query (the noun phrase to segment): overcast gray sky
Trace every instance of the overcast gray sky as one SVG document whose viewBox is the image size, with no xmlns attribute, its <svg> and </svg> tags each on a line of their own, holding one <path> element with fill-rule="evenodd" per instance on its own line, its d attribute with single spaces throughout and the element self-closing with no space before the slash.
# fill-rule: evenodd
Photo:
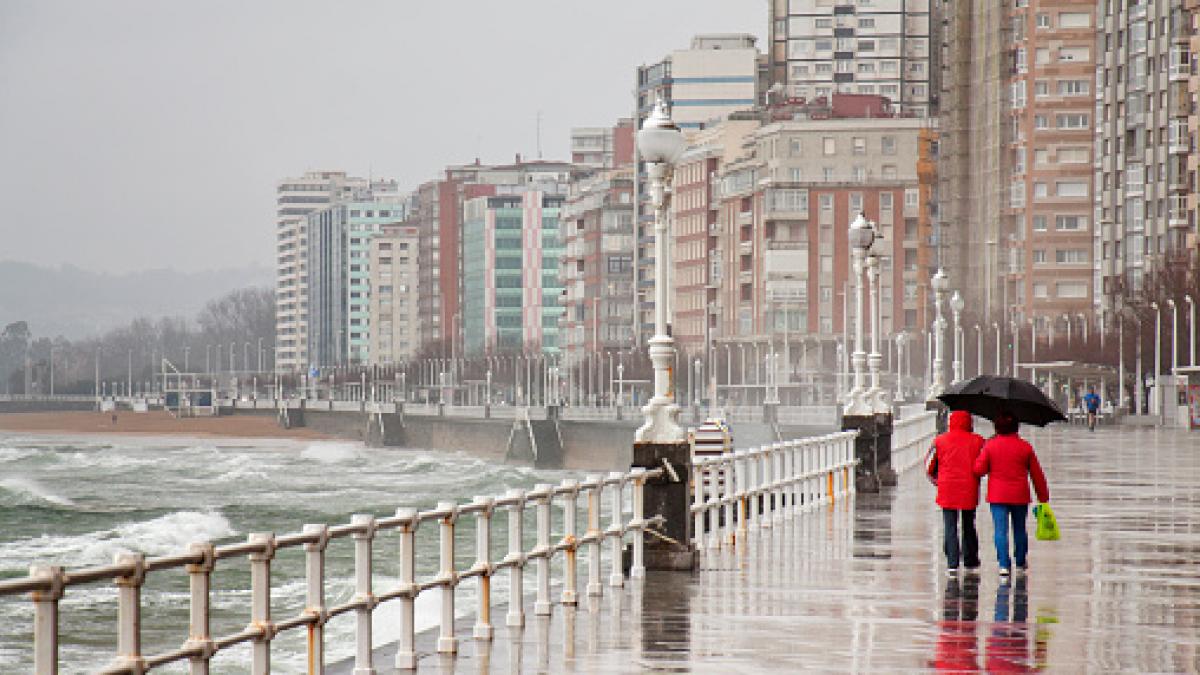
<svg viewBox="0 0 1200 675">
<path fill-rule="evenodd" d="M 408 189 L 436 175 L 441 166 L 480 157 L 486 162 L 510 161 L 516 152 L 533 155 L 536 145 L 536 114 L 542 110 L 545 155 L 566 158 L 569 127 L 608 124 L 631 111 L 635 65 L 656 60 L 700 32 L 748 32 L 764 35 L 767 4 L 761 0 L 449 0 L 327 1 L 0 0 L 0 258 L 45 264 L 69 263 L 96 270 L 119 271 L 173 266 L 189 270 L 272 264 L 274 180 L 315 168 L 343 168 L 353 173 L 394 176 Z"/>
</svg>

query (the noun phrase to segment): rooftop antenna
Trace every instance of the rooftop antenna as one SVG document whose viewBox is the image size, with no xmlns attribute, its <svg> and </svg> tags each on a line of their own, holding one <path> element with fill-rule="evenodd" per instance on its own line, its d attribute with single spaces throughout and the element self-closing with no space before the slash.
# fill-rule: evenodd
<svg viewBox="0 0 1200 675">
<path fill-rule="evenodd" d="M 543 157 L 542 149 L 541 132 L 542 112 L 538 110 L 536 119 L 537 135 L 537 156 L 540 161 Z"/>
</svg>

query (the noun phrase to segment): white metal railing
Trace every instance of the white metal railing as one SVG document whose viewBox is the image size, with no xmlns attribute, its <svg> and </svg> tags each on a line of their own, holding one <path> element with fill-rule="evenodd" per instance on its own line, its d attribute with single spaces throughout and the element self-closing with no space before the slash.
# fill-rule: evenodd
<svg viewBox="0 0 1200 675">
<path fill-rule="evenodd" d="M 897 420 L 893 425 L 892 436 L 892 450 L 891 463 L 894 470 L 900 473 L 920 463 L 924 452 L 932 442 L 937 433 L 937 411 L 926 411 L 909 418 Z"/>
<path fill-rule="evenodd" d="M 662 476 L 665 469 L 631 471 L 537 486 L 533 491 L 511 490 L 501 497 L 477 497 L 467 505 L 443 502 L 428 511 L 400 507 L 394 516 L 353 515 L 350 523 L 331 527 L 323 524 L 305 525 L 302 532 L 277 537 L 272 533 L 251 533 L 245 543 L 216 546 L 210 542 L 192 544 L 186 552 L 155 558 L 132 552 L 118 553 L 113 564 L 73 570 L 55 566 L 35 566 L 27 578 L 0 582 L 0 597 L 29 592 L 34 606 L 34 673 L 58 672 L 60 602 L 69 588 L 110 580 L 117 588 L 117 651 L 115 660 L 99 673 L 136 673 L 187 660 L 192 675 L 207 674 L 212 657 L 241 643 L 251 643 L 252 674 L 270 673 L 272 639 L 286 631 L 307 630 L 309 673 L 323 673 L 325 647 L 324 626 L 332 618 L 349 612 L 357 616 L 355 672 L 372 672 L 372 612 L 382 603 L 399 601 L 400 618 L 395 668 L 416 669 L 414 604 L 418 595 L 432 589 L 442 589 L 438 649 L 440 653 L 455 654 L 455 590 L 465 581 L 476 578 L 477 610 L 473 634 L 479 640 L 491 640 L 491 578 L 505 569 L 510 572 L 507 626 L 523 626 L 525 606 L 522 578 L 526 566 L 536 564 L 535 615 L 550 614 L 551 560 L 561 552 L 564 557 L 559 604 L 577 605 L 577 553 L 582 547 L 587 553 L 586 595 L 601 596 L 602 545 L 608 541 L 609 586 L 623 586 L 622 549 L 626 534 L 632 534 L 631 578 L 644 577 L 644 531 L 662 522 L 661 517 L 644 518 L 643 497 L 646 480 Z M 189 635 L 178 649 L 152 656 L 141 653 L 142 589 L 149 574 L 184 569 L 190 581 Z M 250 560 L 250 623 L 238 632 L 223 636 L 210 635 L 212 577 L 220 562 L 234 557 Z M 306 605 L 298 615 L 280 621 L 271 617 L 271 563 L 280 550 L 302 547 L 305 559 Z M 326 604 L 326 550 L 331 542 L 348 538 L 353 541 L 355 594 L 348 602 L 333 606 Z M 372 576 L 375 539 L 388 532 L 398 533 L 399 585 L 382 593 L 375 592 Z M 422 580 L 416 577 L 416 530 L 424 523 L 436 523 L 439 533 L 438 574 Z M 455 531 L 459 518 L 475 515 L 476 561 L 466 570 L 455 569 Z M 507 511 L 508 553 L 499 561 L 490 560 L 491 520 L 496 511 Z M 525 506 L 535 508 L 536 543 L 530 551 L 522 548 Z M 552 541 L 552 509 L 556 502 L 562 508 L 561 533 Z M 586 500 L 586 531 L 577 533 L 579 498 Z M 602 526 L 602 505 L 608 496 L 609 526 Z"/>
<path fill-rule="evenodd" d="M 837 496 L 854 492 L 855 442 L 858 432 L 848 431 L 817 437 L 777 443 L 753 449 L 743 449 L 695 461 L 691 513 L 694 520 L 694 543 L 701 548 L 714 548 L 744 540 L 751 528 L 766 527 L 818 504 L 833 502 Z"/>
</svg>

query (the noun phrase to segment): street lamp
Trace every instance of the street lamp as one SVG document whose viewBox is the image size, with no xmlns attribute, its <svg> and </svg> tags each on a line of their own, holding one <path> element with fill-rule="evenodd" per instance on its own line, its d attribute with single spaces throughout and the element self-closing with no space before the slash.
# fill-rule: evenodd
<svg viewBox="0 0 1200 675">
<path fill-rule="evenodd" d="M 879 339 L 881 328 L 881 303 L 880 256 L 876 251 L 869 249 L 867 254 L 868 308 L 871 324 L 871 351 L 868 357 L 868 365 L 870 372 L 870 388 L 867 393 L 867 399 L 876 414 L 885 414 L 890 412 L 890 404 L 887 400 L 887 393 L 882 387 L 880 381 L 880 373 L 882 365 L 882 356 L 880 352 Z M 872 246 L 879 240 L 880 236 L 872 237 Z M 874 223 L 868 223 L 874 232 Z"/>
<path fill-rule="evenodd" d="M 852 360 L 854 372 L 854 386 L 848 394 L 844 411 L 844 416 L 870 416 L 874 411 L 867 398 L 864 369 L 868 358 L 864 350 L 864 293 L 863 276 L 867 253 L 874 240 L 874 230 L 861 212 L 849 228 L 848 238 L 853 257 L 853 267 L 855 290 L 855 345 Z"/>
<path fill-rule="evenodd" d="M 1153 380 L 1155 384 L 1154 389 L 1155 396 L 1152 400 L 1152 412 L 1158 414 L 1161 403 L 1157 383 L 1162 371 L 1161 364 L 1161 309 L 1156 302 L 1152 302 L 1151 307 L 1155 312 L 1155 351 Z"/>
<path fill-rule="evenodd" d="M 903 385 L 903 371 L 902 364 L 905 363 L 904 358 L 904 349 L 907 338 L 907 334 L 902 332 L 897 334 L 894 339 L 896 347 L 896 385 L 895 402 L 898 404 L 904 402 Z"/>
<path fill-rule="evenodd" d="M 1191 295 L 1185 295 L 1184 300 L 1189 306 L 1189 365 L 1195 368 L 1196 364 L 1196 304 Z"/>
<path fill-rule="evenodd" d="M 952 312 L 954 327 L 953 378 L 956 383 L 964 379 L 963 366 L 963 356 L 961 352 L 965 350 L 959 345 L 962 341 L 961 313 L 965 306 L 965 302 L 957 289 L 952 295 L 949 303 Z"/>
<path fill-rule="evenodd" d="M 1177 372 L 1178 366 L 1178 334 L 1177 307 L 1174 299 L 1167 299 L 1166 304 L 1170 307 L 1172 320 L 1171 349 L 1171 372 L 1173 375 Z"/>
<path fill-rule="evenodd" d="M 998 322 L 993 322 L 993 328 L 995 332 L 996 345 L 995 348 L 995 374 L 998 376 L 1002 375 L 1001 350 L 1001 328 Z"/>
<path fill-rule="evenodd" d="M 672 121 L 661 98 L 657 101 L 653 112 L 637 133 L 637 144 L 640 155 L 647 163 L 647 171 L 650 181 L 650 197 L 654 208 L 655 252 L 654 306 L 655 312 L 655 334 L 649 341 L 648 353 L 654 369 L 654 396 L 643 409 L 646 422 L 637 430 L 636 441 L 646 443 L 682 443 L 686 437 L 678 422 L 679 409 L 674 400 L 671 365 L 674 359 L 674 341 L 669 333 L 667 322 L 668 292 L 671 286 L 667 239 L 667 215 L 670 198 L 668 187 L 672 167 L 687 145 L 680 130 Z"/>
<path fill-rule="evenodd" d="M 932 278 L 931 283 L 935 296 L 935 308 L 936 312 L 934 338 L 934 355 L 932 367 L 930 388 L 926 400 L 933 400 L 945 390 L 945 386 L 943 369 L 944 365 L 944 334 L 946 322 L 942 308 L 949 285 L 948 275 L 940 267 Z"/>
<path fill-rule="evenodd" d="M 977 323 L 973 325 L 977 338 L 977 375 L 983 375 L 983 353 L 982 326 Z"/>
</svg>

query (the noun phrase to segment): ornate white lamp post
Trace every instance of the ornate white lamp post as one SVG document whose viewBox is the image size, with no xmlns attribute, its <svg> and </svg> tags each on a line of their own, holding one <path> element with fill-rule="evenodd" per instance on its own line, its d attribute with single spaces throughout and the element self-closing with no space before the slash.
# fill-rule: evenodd
<svg viewBox="0 0 1200 675">
<path fill-rule="evenodd" d="M 672 166 L 684 149 L 686 144 L 680 129 L 673 123 L 661 98 L 637 135 L 637 145 L 641 156 L 647 163 L 647 170 L 650 180 L 650 194 L 655 216 L 655 301 L 655 334 L 649 341 L 649 354 L 654 370 L 654 396 L 643 409 L 646 422 L 637 430 L 636 441 L 647 443 L 679 443 L 685 441 L 684 431 L 678 424 L 679 407 L 674 400 L 671 365 L 675 355 L 674 342 L 667 325 L 668 292 L 670 284 L 667 238 L 667 214 L 670 198 L 668 187 Z"/>
<path fill-rule="evenodd" d="M 868 358 L 871 382 L 868 398 L 875 414 L 885 414 L 891 412 L 888 393 L 881 385 L 882 354 L 880 348 L 881 319 L 882 317 L 880 259 L 879 254 L 873 250 L 868 252 L 867 261 L 867 273 L 871 295 L 868 302 L 871 320 L 871 351 Z M 879 241 L 877 234 L 872 243 Z"/>
<path fill-rule="evenodd" d="M 896 353 L 897 357 L 896 362 L 896 389 L 894 401 L 901 404 L 904 400 L 903 385 L 904 374 L 902 364 L 905 364 L 904 355 L 904 350 L 907 340 L 907 334 L 902 332 L 895 335 Z"/>
<path fill-rule="evenodd" d="M 944 335 L 946 323 L 942 308 L 949 285 L 948 277 L 943 270 L 939 269 L 932 278 L 931 283 L 935 296 L 935 305 L 936 315 L 934 327 L 934 354 L 930 388 L 927 395 L 927 400 L 933 400 L 945 390 L 944 371 Z"/>
<path fill-rule="evenodd" d="M 863 276 L 867 253 L 873 243 L 875 234 L 869 223 L 861 213 L 849 227 L 849 243 L 853 258 L 853 271 L 855 278 L 855 346 L 851 358 L 854 374 L 854 384 L 847 396 L 844 411 L 844 416 L 868 416 L 873 414 L 874 410 L 868 398 L 864 371 L 868 357 L 864 351 L 864 297 Z"/>
<path fill-rule="evenodd" d="M 1155 339 L 1154 350 L 1153 395 L 1151 413 L 1157 415 L 1161 407 L 1161 398 L 1159 394 L 1158 380 L 1162 372 L 1161 345 L 1162 341 L 1162 314 L 1160 306 L 1156 302 L 1152 302 L 1150 306 L 1155 312 Z"/>
<path fill-rule="evenodd" d="M 963 333 L 961 323 L 961 313 L 966 305 L 960 293 L 956 289 L 950 300 L 950 307 L 952 311 L 954 332 L 953 375 L 954 382 L 958 382 L 964 380 L 963 365 Z"/>
<path fill-rule="evenodd" d="M 1173 376 L 1178 368 L 1178 318 L 1177 305 L 1173 299 L 1167 299 L 1166 304 L 1171 310 L 1172 323 L 1171 342 L 1171 372 Z"/>
</svg>

